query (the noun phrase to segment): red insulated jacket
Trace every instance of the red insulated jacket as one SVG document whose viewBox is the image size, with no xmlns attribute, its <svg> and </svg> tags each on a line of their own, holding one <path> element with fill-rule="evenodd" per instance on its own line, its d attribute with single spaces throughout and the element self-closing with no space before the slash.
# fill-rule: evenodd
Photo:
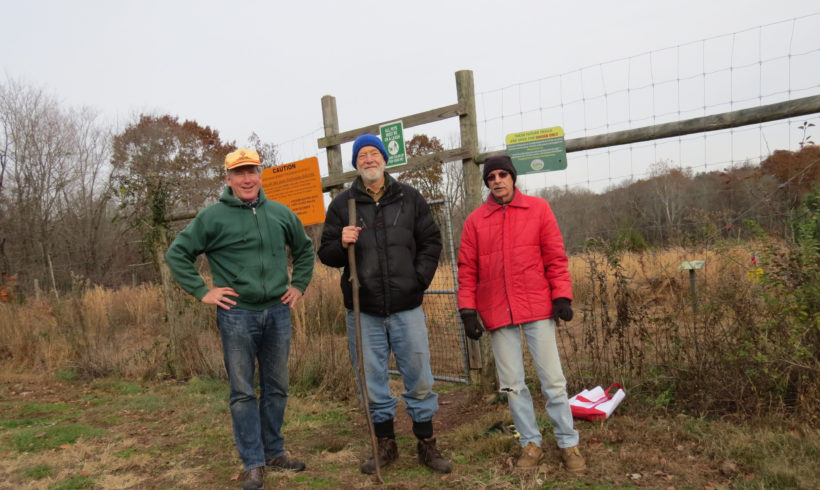
<svg viewBox="0 0 820 490">
<path fill-rule="evenodd" d="M 550 206 L 545 200 L 523 194 L 516 188 L 512 201 L 505 205 L 498 204 L 490 196 L 485 203 L 470 214 L 464 224 L 458 258 L 458 307 L 477 310 L 487 330 L 544 319 L 552 317 L 552 300 L 558 298 L 572 299 L 572 290 L 567 258 L 560 230 Z"/>
</svg>

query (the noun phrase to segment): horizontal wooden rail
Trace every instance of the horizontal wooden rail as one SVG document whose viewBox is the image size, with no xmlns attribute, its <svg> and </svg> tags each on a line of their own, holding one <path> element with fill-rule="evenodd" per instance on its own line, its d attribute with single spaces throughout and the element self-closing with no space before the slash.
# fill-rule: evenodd
<svg viewBox="0 0 820 490">
<path fill-rule="evenodd" d="M 785 119 L 810 114 L 820 113 L 820 95 L 818 95 L 746 109 L 633 129 L 566 140 L 566 152 L 573 152 L 634 143 L 704 132 L 714 131 Z M 478 164 L 491 156 L 506 154 L 505 149 L 481 154 L 477 158 Z"/>
<path fill-rule="evenodd" d="M 381 125 L 401 119 L 404 129 L 463 115 L 464 109 L 458 104 L 453 104 L 446 106 L 415 114 L 347 131 L 333 135 L 318 138 L 317 143 L 319 148 L 325 148 L 337 145 L 354 140 L 359 136 L 363 134 L 378 134 Z"/>
<path fill-rule="evenodd" d="M 443 163 L 451 161 L 462 160 L 472 156 L 469 150 L 459 148 L 422 155 L 410 158 L 407 164 L 395 168 L 399 171 L 404 171 L 411 170 L 428 165 L 432 163 Z M 338 175 L 325 177 L 321 178 L 322 188 L 323 192 L 351 181 L 357 176 L 357 172 L 353 170 Z M 387 171 L 392 170 L 388 166 Z"/>
</svg>

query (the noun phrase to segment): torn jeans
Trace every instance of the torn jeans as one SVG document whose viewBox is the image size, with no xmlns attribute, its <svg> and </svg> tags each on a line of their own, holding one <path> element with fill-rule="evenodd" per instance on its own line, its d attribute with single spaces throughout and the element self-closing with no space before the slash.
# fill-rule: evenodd
<svg viewBox="0 0 820 490">
<path fill-rule="evenodd" d="M 491 331 L 491 338 L 501 393 L 507 393 L 510 410 L 514 424 L 520 435 L 520 443 L 523 448 L 532 441 L 541 448 L 541 436 L 536 419 L 531 394 L 526 384 L 521 335 L 523 333 L 535 365 L 542 392 L 546 399 L 546 411 L 554 427 L 554 432 L 559 448 L 566 448 L 576 446 L 579 440 L 578 432 L 574 428 L 566 387 L 566 380 L 563 374 L 557 346 L 554 322 L 551 318 L 532 322 L 504 327 Z"/>
</svg>

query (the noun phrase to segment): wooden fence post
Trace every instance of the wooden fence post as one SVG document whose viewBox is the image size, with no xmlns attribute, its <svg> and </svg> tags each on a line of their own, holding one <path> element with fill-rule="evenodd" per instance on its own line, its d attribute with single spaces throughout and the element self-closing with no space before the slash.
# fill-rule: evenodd
<svg viewBox="0 0 820 490">
<path fill-rule="evenodd" d="M 477 160 L 479 153 L 473 74 L 471 70 L 456 71 L 456 81 L 458 102 L 464 111 L 459 117 L 461 140 L 461 147 L 470 151 L 472 156 L 462 159 L 465 195 L 465 204 L 468 210 L 473 210 L 482 204 L 481 193 L 481 178 Z"/>
<path fill-rule="evenodd" d="M 465 195 L 465 207 L 471 211 L 482 205 L 481 192 L 482 182 L 477 160 L 479 153 L 473 73 L 470 69 L 456 72 L 456 81 L 458 101 L 463 110 L 459 117 L 462 148 L 469 150 L 471 156 L 462 159 Z M 479 386 L 481 390 L 488 393 L 495 390 L 495 376 L 494 361 L 488 335 L 479 341 L 468 340 L 468 350 L 471 363 L 477 361 L 480 366 L 479 371 Z"/>
<path fill-rule="evenodd" d="M 321 100 L 325 137 L 335 135 L 339 133 L 338 117 L 335 97 L 328 95 L 324 95 Z M 342 174 L 343 163 L 341 149 L 341 144 L 335 144 L 326 148 L 328 163 L 328 171 L 331 178 Z M 334 198 L 340 191 L 339 187 L 333 187 L 330 191 L 331 198 Z"/>
<path fill-rule="evenodd" d="M 168 368 L 172 376 L 176 377 L 183 371 L 184 361 L 180 348 L 179 330 L 181 314 L 181 310 L 175 289 L 175 279 L 165 259 L 165 254 L 169 246 L 167 229 L 162 226 L 157 234 L 158 238 L 152 246 L 153 258 L 158 267 L 160 274 L 161 286 L 165 302 L 167 321 L 169 328 L 169 342 L 167 348 L 167 354 Z"/>
</svg>

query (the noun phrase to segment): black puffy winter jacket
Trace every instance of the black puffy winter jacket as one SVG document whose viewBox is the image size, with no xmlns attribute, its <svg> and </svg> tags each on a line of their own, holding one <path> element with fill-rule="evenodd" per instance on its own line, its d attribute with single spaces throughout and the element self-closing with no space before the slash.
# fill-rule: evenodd
<svg viewBox="0 0 820 490">
<path fill-rule="evenodd" d="M 322 263 L 332 267 L 344 267 L 341 283 L 345 307 L 353 309 L 352 286 L 349 280 L 348 253 L 341 243 L 341 230 L 349 224 L 348 199 L 355 198 L 357 225 L 362 228 L 355 246 L 356 265 L 360 286 L 360 310 L 369 314 L 383 316 L 417 307 L 422 304 L 424 291 L 433 280 L 442 246 L 440 233 L 424 197 L 411 186 L 399 182 L 385 173 L 385 193 L 377 203 L 365 191 L 360 177 L 350 187 L 335 197 L 328 208 L 318 255 Z"/>
</svg>

